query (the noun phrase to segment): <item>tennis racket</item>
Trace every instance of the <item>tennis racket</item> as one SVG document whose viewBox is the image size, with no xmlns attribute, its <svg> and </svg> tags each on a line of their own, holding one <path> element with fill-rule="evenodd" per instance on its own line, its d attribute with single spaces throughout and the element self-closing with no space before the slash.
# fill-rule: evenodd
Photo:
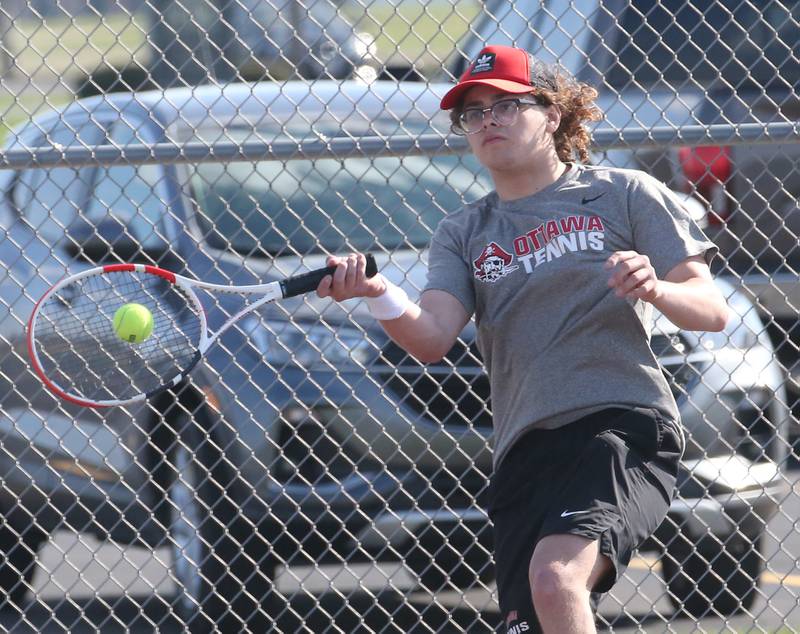
<svg viewBox="0 0 800 634">
<path fill-rule="evenodd" d="M 34 370 L 50 390 L 68 402 L 87 407 L 104 407 L 130 404 L 147 399 L 180 383 L 219 337 L 238 320 L 269 302 L 299 295 L 315 290 L 322 279 L 335 271 L 335 267 L 328 267 L 264 284 L 244 286 L 227 286 L 194 280 L 154 266 L 135 264 L 115 264 L 90 269 L 62 280 L 49 289 L 37 303 L 30 318 L 27 335 L 29 354 Z M 209 331 L 206 314 L 198 294 L 199 288 L 206 293 L 240 294 L 256 298 L 230 317 L 214 332 Z M 152 333 L 139 343 L 130 343 L 119 336 L 114 326 L 114 316 L 121 307 L 132 303 L 144 306 L 152 316 Z M 373 255 L 367 255 L 366 275 L 371 278 L 378 272 Z"/>
</svg>

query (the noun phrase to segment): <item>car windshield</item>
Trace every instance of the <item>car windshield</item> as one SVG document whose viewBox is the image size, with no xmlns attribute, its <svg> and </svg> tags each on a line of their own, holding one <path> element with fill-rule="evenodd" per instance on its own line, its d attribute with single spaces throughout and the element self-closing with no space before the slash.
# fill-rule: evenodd
<svg viewBox="0 0 800 634">
<path fill-rule="evenodd" d="M 231 249 L 243 254 L 269 256 L 350 250 L 365 251 L 380 246 L 386 249 L 427 246 L 435 227 L 444 216 L 468 201 L 479 198 L 491 189 L 489 180 L 472 157 L 454 156 L 417 157 L 398 157 L 268 161 L 254 163 L 200 164 L 191 173 L 191 189 L 197 205 L 200 226 L 207 241 L 216 248 Z"/>
<path fill-rule="evenodd" d="M 798 35 L 800 4 L 795 0 L 782 3 L 749 3 L 738 0 L 663 0 L 657 3 L 650 0 L 632 0 L 614 30 L 614 37 L 603 40 L 615 42 L 612 48 L 616 60 L 605 74 L 605 81 L 614 88 L 623 88 L 633 82 L 647 89 L 663 81 L 672 86 L 680 86 L 686 83 L 709 87 L 721 81 L 732 87 L 736 87 L 749 80 L 765 87 L 779 81 L 786 86 L 797 86 L 800 82 L 800 39 Z"/>
</svg>

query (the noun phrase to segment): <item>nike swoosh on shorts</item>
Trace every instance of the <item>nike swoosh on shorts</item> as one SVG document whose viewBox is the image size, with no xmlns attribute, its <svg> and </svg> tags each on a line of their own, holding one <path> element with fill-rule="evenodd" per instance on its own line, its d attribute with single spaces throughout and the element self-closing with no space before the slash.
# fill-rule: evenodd
<svg viewBox="0 0 800 634">
<path fill-rule="evenodd" d="M 584 510 L 579 510 L 577 511 L 573 511 L 567 512 L 569 511 L 564 511 L 561 513 L 561 517 L 565 517 L 576 514 L 588 512 Z"/>
</svg>

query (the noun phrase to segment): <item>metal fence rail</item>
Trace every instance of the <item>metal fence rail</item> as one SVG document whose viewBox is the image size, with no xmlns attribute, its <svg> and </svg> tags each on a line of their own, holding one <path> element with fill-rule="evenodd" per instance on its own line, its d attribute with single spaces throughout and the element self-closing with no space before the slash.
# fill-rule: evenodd
<svg viewBox="0 0 800 634">
<path fill-rule="evenodd" d="M 370 137 L 294 141 L 249 141 L 241 143 L 221 142 L 211 145 L 203 143 L 172 144 L 98 145 L 90 147 L 38 147 L 0 151 L 0 169 L 22 169 L 36 167 L 70 167 L 180 163 L 190 164 L 225 162 L 281 161 L 302 158 L 310 159 L 329 158 L 404 156 L 425 156 L 467 153 L 469 149 L 467 141 L 461 136 L 422 135 L 411 137 L 398 135 L 386 138 Z M 645 129 L 599 130 L 593 137 L 592 148 L 597 151 L 617 149 L 682 147 L 688 143 L 696 147 L 726 145 L 764 145 L 800 142 L 800 125 L 792 123 L 692 126 L 677 129 L 665 127 Z"/>
<path fill-rule="evenodd" d="M 797 442 L 800 405 L 800 6 L 797 2 L 730 0 L 487 0 L 208 0 L 198 3 L 157 0 L 9 0 L 0 7 L 0 509 L 0 631 L 505 632 L 495 594 L 491 525 L 484 510 L 491 463 L 491 400 L 471 323 L 442 362 L 421 365 L 391 341 L 359 301 L 336 304 L 312 295 L 260 310 L 229 330 L 188 381 L 141 405 L 89 410 L 58 399 L 41 384 L 29 361 L 25 328 L 38 297 L 59 278 L 105 262 L 149 263 L 221 284 L 254 284 L 322 266 L 327 254 L 370 250 L 383 273 L 415 298 L 425 286 L 428 243 L 439 220 L 491 190 L 491 182 L 437 107 L 444 92 L 486 43 L 518 45 L 598 88 L 604 119 L 592 129 L 592 160 L 596 164 L 645 170 L 671 187 L 722 252 L 713 271 L 734 315 L 723 333 L 691 333 L 658 319 L 651 344 L 678 402 L 687 439 L 676 498 L 663 525 L 637 553 L 624 577 L 599 601 L 598 624 L 611 631 L 800 631 Z M 210 305 L 209 320 L 218 322 L 243 306 L 226 298 Z"/>
</svg>

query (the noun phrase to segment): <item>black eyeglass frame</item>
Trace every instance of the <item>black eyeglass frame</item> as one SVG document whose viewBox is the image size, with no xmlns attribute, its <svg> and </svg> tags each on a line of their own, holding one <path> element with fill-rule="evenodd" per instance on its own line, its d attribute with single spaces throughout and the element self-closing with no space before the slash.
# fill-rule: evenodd
<svg viewBox="0 0 800 634">
<path fill-rule="evenodd" d="M 457 115 L 458 123 L 453 123 L 450 128 L 452 133 L 462 136 L 477 134 L 483 127 L 483 122 L 485 118 L 485 114 L 489 112 L 494 123 L 498 125 L 513 125 L 519 113 L 520 107 L 524 105 L 531 106 L 547 107 L 547 105 L 536 101 L 519 98 L 504 98 L 494 102 L 491 106 L 484 108 L 466 108 Z M 500 104 L 510 102 L 515 102 L 517 106 L 517 110 L 514 121 L 510 123 L 503 123 L 499 121 L 494 112 L 494 108 Z M 464 127 L 464 115 L 469 112 L 481 112 L 481 124 L 479 128 L 473 131 L 467 131 Z"/>
</svg>

